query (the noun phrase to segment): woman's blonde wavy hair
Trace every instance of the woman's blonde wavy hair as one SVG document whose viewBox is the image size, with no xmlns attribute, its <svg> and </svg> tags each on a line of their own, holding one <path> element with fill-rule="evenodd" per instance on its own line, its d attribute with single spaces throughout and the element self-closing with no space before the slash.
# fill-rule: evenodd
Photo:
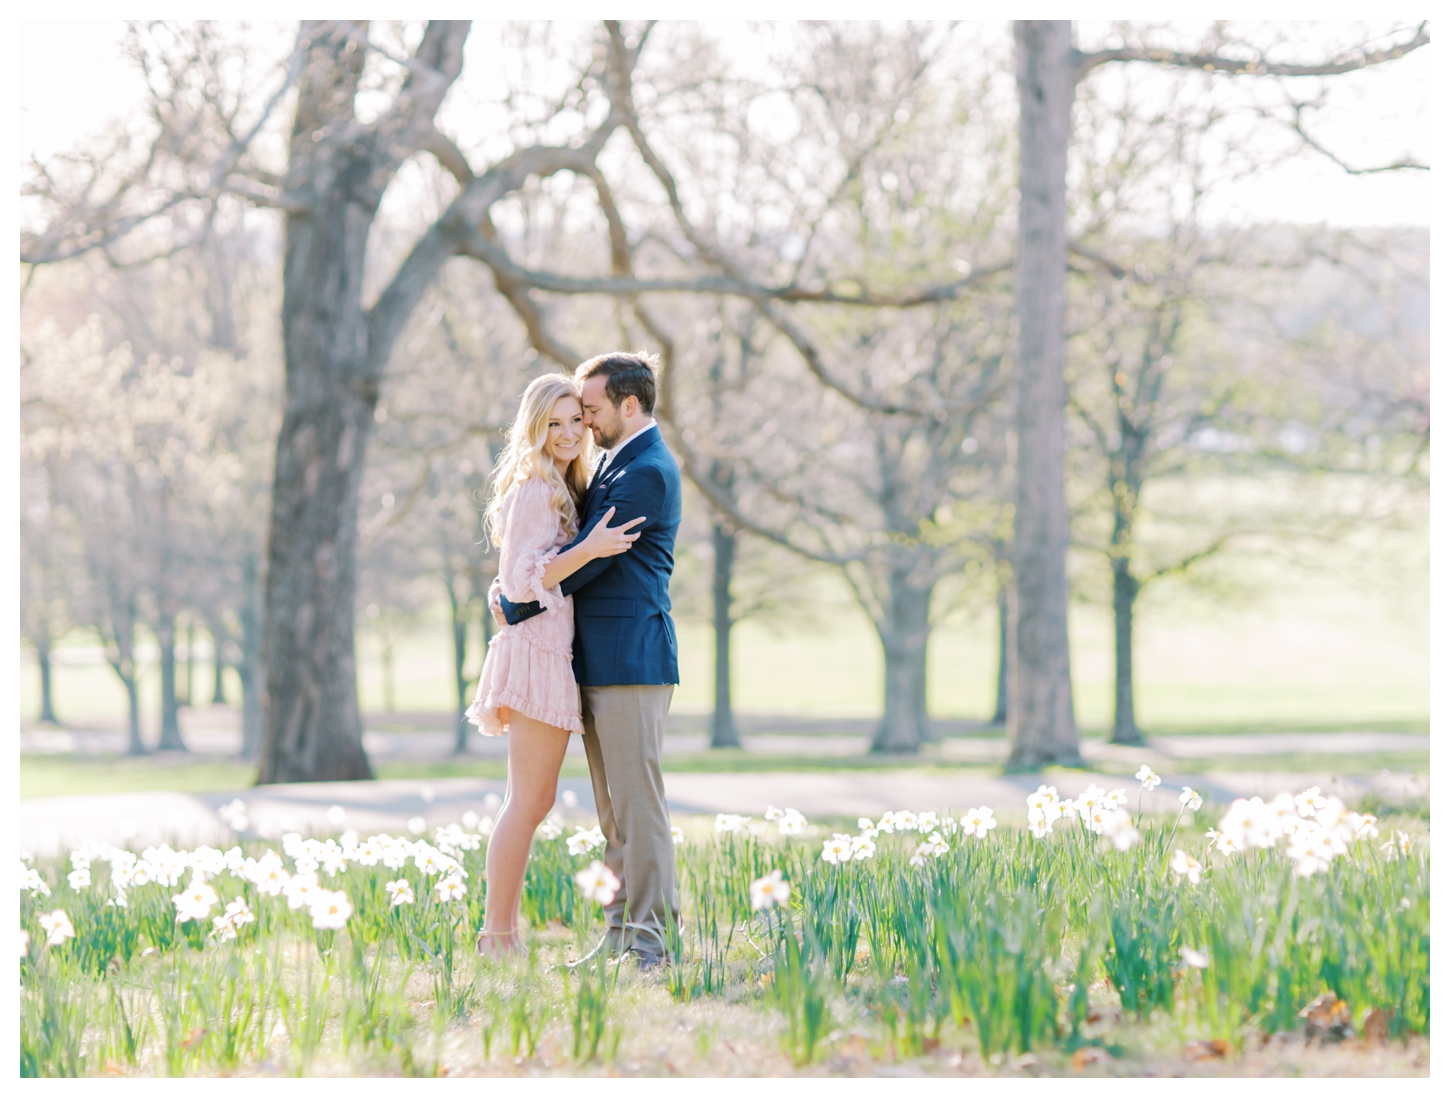
<svg viewBox="0 0 1450 1098">
<path fill-rule="evenodd" d="M 499 525 L 502 504 L 510 492 L 533 476 L 538 476 L 553 488 L 552 505 L 569 537 L 578 532 L 578 506 L 587 483 L 588 460 L 592 452 L 592 435 L 585 429 L 581 451 L 561 476 L 554 462 L 544 451 L 552 409 L 561 397 L 579 398 L 579 392 L 573 380 L 565 374 L 548 374 L 532 380 L 522 395 L 519 409 L 507 433 L 507 443 L 496 464 L 491 495 L 483 520 L 484 529 L 495 546 L 501 548 L 503 532 Z"/>
</svg>

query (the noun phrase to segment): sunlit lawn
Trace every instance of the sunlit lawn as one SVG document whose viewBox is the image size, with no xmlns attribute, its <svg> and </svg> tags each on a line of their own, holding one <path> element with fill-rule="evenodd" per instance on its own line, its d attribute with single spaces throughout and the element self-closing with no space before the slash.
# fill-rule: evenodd
<svg viewBox="0 0 1450 1098">
<path fill-rule="evenodd" d="M 1149 734 L 1381 731 L 1428 733 L 1429 697 L 1428 620 L 1416 538 L 1402 534 L 1390 562 L 1400 561 L 1382 585 L 1346 582 L 1332 573 L 1297 570 L 1266 558 L 1235 566 L 1239 586 L 1211 592 L 1167 588 L 1145 599 L 1139 620 L 1137 697 L 1140 722 Z M 880 711 L 880 647 L 867 621 L 839 588 L 825 581 L 810 593 L 811 614 L 790 626 L 748 619 L 736 629 L 733 652 L 736 711 L 745 716 L 778 715 L 786 732 L 792 718 L 870 720 Z M 236 759 L 171 755 L 137 758 L 24 757 L 20 784 L 25 797 L 117 790 L 228 791 L 249 787 L 256 771 Z M 443 728 L 451 705 L 449 637 L 436 607 L 398 645 L 394 658 L 396 720 L 384 713 L 382 671 L 376 636 L 360 633 L 360 698 L 370 726 L 398 731 L 411 727 L 406 713 L 437 713 L 434 727 Z M 982 721 L 991 713 L 996 669 L 995 618 L 989 607 L 973 615 L 959 611 L 936 630 L 929 653 L 929 709 L 936 719 Z M 1075 709 L 1085 737 L 1102 736 L 1111 719 L 1111 621 L 1102 607 L 1077 604 L 1071 614 Z M 670 770 L 973 768 L 936 758 L 930 745 L 919 759 L 827 758 L 713 751 L 669 756 Z M 116 729 L 124 716 L 124 694 L 109 667 L 60 663 L 55 672 L 55 699 L 62 720 L 78 728 L 95 721 Z M 1382 767 L 1423 770 L 1428 754 L 1343 756 L 1301 751 L 1286 757 L 1250 756 L 1176 761 L 1176 769 L 1305 770 L 1366 774 Z M 681 621 L 681 681 L 672 711 L 697 729 L 711 705 L 712 636 L 706 625 Z M 379 777 L 504 776 L 501 761 L 444 759 L 379 763 Z M 154 742 L 158 691 L 155 664 L 143 665 L 143 729 Z M 32 719 L 38 707 L 38 676 L 33 663 L 22 663 L 20 713 Z M 198 660 L 193 695 L 203 705 L 212 697 L 210 663 Z M 475 634 L 469 674 L 477 675 L 479 639 Z M 583 774 L 583 759 L 568 759 L 565 773 Z M 240 692 L 231 672 L 227 692 L 234 705 Z"/>
<path fill-rule="evenodd" d="M 1265 559 L 1236 567 L 1250 588 L 1226 593 L 1168 589 L 1145 597 L 1138 624 L 1137 696 L 1140 722 L 1150 731 L 1328 725 L 1429 719 L 1428 601 L 1416 568 L 1401 578 L 1402 589 L 1379 590 L 1319 572 L 1302 573 Z M 882 657 L 870 624 L 837 586 L 825 581 L 810 593 L 811 617 L 791 623 L 748 620 L 736 628 L 733 650 L 735 703 L 738 711 L 812 717 L 870 718 L 880 711 Z M 954 613 L 935 631 L 929 653 L 928 706 L 936 718 L 982 720 L 992 712 L 996 674 L 995 611 Z M 444 713 L 452 709 L 450 640 L 440 608 L 435 607 L 398 644 L 394 655 L 395 703 L 399 711 Z M 1078 604 L 1071 611 L 1074 700 L 1079 723 L 1089 731 L 1111 723 L 1111 621 L 1104 607 Z M 60 663 L 55 672 L 55 701 L 62 721 L 120 720 L 125 698 L 113 673 L 103 664 L 76 666 Z M 712 634 L 705 624 L 681 620 L 681 683 L 674 700 L 675 713 L 704 713 L 712 701 Z M 359 692 L 364 711 L 378 716 L 385 706 L 378 640 L 365 629 L 360 633 Z M 153 738 L 160 691 L 155 664 L 143 665 L 143 725 Z M 20 714 L 32 719 L 38 708 L 38 673 L 27 655 L 20 678 Z M 197 662 L 195 697 L 204 703 L 211 697 L 211 671 L 205 660 Z M 480 639 L 475 631 L 469 672 L 477 675 Z M 227 674 L 231 701 L 240 696 L 234 673 Z M 76 633 L 71 644 L 94 643 Z"/>
</svg>

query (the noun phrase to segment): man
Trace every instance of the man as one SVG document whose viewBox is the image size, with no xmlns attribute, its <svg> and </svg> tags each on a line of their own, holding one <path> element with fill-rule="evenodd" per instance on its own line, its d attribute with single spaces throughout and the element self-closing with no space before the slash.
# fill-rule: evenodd
<svg viewBox="0 0 1450 1098">
<path fill-rule="evenodd" d="M 680 473 L 653 419 L 657 385 L 651 356 L 611 351 L 578 366 L 584 422 L 605 454 L 590 480 L 583 499 L 577 543 L 613 508 L 613 525 L 642 517 L 638 539 L 626 554 L 592 560 L 562 582 L 562 593 L 574 596 L 575 635 L 572 667 L 581 692 L 584 741 L 601 829 L 606 838 L 605 862 L 622 883 L 613 901 L 605 907 L 607 947 L 634 953 L 643 970 L 660 964 L 665 957 L 668 920 L 679 921 L 674 846 L 660 763 L 667 714 L 678 675 L 677 645 L 669 594 L 674 544 L 683 506 Z"/>
</svg>

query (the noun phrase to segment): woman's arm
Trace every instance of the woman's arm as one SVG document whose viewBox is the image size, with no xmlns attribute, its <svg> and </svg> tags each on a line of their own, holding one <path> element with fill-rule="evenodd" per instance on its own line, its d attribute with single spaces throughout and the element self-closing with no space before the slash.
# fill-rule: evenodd
<svg viewBox="0 0 1450 1098">
<path fill-rule="evenodd" d="M 631 532 L 631 528 L 646 521 L 645 517 L 640 517 L 613 527 L 607 526 L 616 509 L 611 506 L 590 530 L 584 539 L 554 556 L 548 563 L 543 573 L 542 582 L 545 587 L 555 587 L 592 560 L 619 555 L 627 551 L 639 536 L 639 532 Z"/>
</svg>

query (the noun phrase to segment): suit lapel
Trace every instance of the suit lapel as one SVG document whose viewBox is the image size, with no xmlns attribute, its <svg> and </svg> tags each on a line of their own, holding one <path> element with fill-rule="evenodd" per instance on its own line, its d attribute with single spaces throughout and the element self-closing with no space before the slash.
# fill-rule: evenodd
<svg viewBox="0 0 1450 1098">
<path fill-rule="evenodd" d="M 597 471 L 591 477 L 583 497 L 581 527 L 591 521 L 607 486 L 615 481 L 629 464 L 656 445 L 663 445 L 658 426 L 641 431 L 625 443 L 602 473 Z"/>
<path fill-rule="evenodd" d="M 615 456 L 605 473 L 599 478 L 602 482 L 615 480 L 630 463 L 657 443 L 661 434 L 656 426 L 641 431 L 628 441 Z"/>
</svg>

